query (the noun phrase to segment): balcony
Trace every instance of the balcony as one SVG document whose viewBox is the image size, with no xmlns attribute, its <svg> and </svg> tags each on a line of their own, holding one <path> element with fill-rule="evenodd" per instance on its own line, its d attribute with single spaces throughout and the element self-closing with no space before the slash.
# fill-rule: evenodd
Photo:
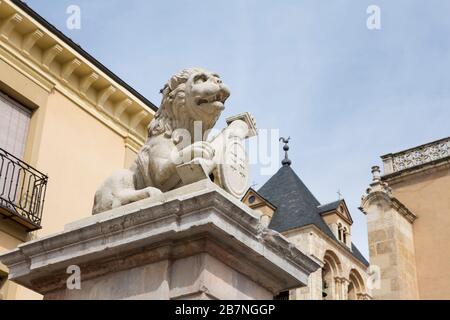
<svg viewBox="0 0 450 320">
<path fill-rule="evenodd" d="M 13 220 L 25 227 L 27 231 L 33 231 L 41 228 L 41 220 L 48 177 L 24 162 L 4 150 L 0 148 L 0 215 Z"/>
</svg>

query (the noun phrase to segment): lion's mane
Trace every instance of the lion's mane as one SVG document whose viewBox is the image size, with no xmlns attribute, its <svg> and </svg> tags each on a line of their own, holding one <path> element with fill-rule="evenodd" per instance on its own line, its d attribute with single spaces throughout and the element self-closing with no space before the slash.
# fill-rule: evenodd
<svg viewBox="0 0 450 320">
<path fill-rule="evenodd" d="M 176 129 L 185 129 L 191 131 L 194 121 L 203 121 L 203 130 L 208 130 L 214 126 L 220 114 L 219 112 L 216 117 L 212 119 L 193 119 L 187 109 L 193 106 L 187 106 L 185 97 L 186 82 L 194 73 L 205 72 L 205 70 L 200 68 L 188 68 L 181 71 L 172 76 L 160 92 L 162 93 L 162 100 L 161 105 L 150 124 L 148 130 L 148 138 L 162 134 L 163 134 L 168 138 L 170 138 Z M 189 133 L 193 136 L 193 131 Z"/>
<path fill-rule="evenodd" d="M 192 129 L 195 121 L 202 121 L 202 128 L 204 132 L 212 128 L 220 115 L 220 112 L 214 117 L 209 116 L 203 119 L 195 118 L 191 116 L 193 113 L 186 109 L 196 106 L 186 106 L 186 81 L 195 73 L 206 71 L 200 68 L 187 68 L 173 75 L 161 90 L 162 96 L 161 106 L 156 113 L 148 128 L 148 137 L 147 142 L 141 149 L 135 161 L 136 168 L 140 173 L 136 179 L 135 183 L 137 188 L 143 188 L 149 186 L 154 186 L 149 170 L 151 139 L 162 134 L 166 138 L 171 139 L 177 145 L 180 141 L 180 137 L 175 130 L 179 129 L 184 129 L 189 131 L 191 137 L 195 137 Z"/>
</svg>

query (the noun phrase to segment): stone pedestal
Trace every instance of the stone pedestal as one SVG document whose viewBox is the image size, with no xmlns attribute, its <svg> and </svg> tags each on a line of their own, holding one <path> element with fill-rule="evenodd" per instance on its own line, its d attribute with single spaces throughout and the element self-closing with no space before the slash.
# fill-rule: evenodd
<svg viewBox="0 0 450 320">
<path fill-rule="evenodd" d="M 271 299 L 278 292 L 306 285 L 310 273 L 320 267 L 297 249 L 281 235 L 262 226 L 249 208 L 207 179 L 166 193 L 158 201 L 147 199 L 105 212 L 67 225 L 64 231 L 55 235 L 23 244 L 13 251 L 0 256 L 0 260 L 10 269 L 9 279 L 44 295 L 44 299 Z M 71 289 L 67 288 L 67 280 L 73 275 L 67 272 L 69 266 L 78 266 L 81 273 L 81 289 Z"/>
</svg>

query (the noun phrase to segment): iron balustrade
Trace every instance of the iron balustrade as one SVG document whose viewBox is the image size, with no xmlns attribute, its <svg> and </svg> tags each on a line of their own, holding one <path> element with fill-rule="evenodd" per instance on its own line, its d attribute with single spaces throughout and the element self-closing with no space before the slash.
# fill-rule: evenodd
<svg viewBox="0 0 450 320">
<path fill-rule="evenodd" d="M 41 228 L 41 221 L 48 178 L 47 176 L 6 151 L 0 148 L 0 212 L 10 218 L 24 225 L 30 230 L 35 230 Z"/>
</svg>

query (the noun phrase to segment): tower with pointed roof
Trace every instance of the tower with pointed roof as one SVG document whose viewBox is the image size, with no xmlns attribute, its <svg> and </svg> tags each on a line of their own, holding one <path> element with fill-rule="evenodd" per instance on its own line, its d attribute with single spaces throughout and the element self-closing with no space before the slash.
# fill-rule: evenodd
<svg viewBox="0 0 450 320">
<path fill-rule="evenodd" d="M 368 287 L 368 262 L 351 240 L 351 227 L 353 222 L 344 198 L 330 203 L 321 204 L 292 168 L 292 162 L 288 157 L 289 145 L 289 139 L 279 138 L 284 144 L 283 149 L 285 154 L 279 169 L 258 191 L 250 189 L 241 200 L 261 216 L 261 222 L 265 224 L 270 228 L 283 234 L 301 250 L 320 264 L 323 267 L 311 275 L 307 287 L 291 290 L 289 294 L 290 299 L 333 299 L 337 300 L 350 299 L 371 299 Z"/>
</svg>

